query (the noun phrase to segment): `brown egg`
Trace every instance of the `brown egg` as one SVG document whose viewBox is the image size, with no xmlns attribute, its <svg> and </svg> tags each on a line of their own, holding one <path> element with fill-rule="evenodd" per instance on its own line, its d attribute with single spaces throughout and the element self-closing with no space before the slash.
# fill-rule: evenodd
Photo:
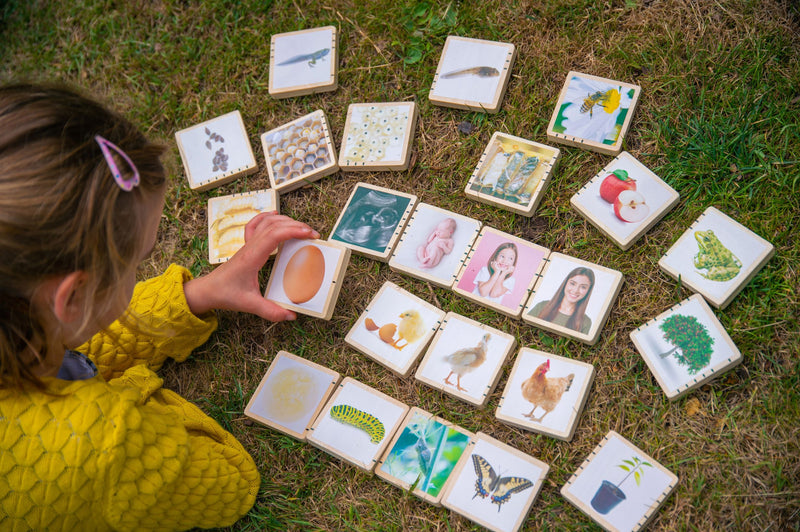
<svg viewBox="0 0 800 532">
<path fill-rule="evenodd" d="M 296 304 L 304 303 L 312 299 L 321 288 L 325 274 L 325 264 L 323 252 L 316 246 L 309 244 L 296 251 L 287 264 L 283 279 L 283 285 L 284 291 L 289 300 Z"/>
<path fill-rule="evenodd" d="M 379 329 L 379 336 L 385 343 L 394 344 L 394 336 L 398 327 L 394 324 L 390 323 L 383 326 Z"/>
</svg>

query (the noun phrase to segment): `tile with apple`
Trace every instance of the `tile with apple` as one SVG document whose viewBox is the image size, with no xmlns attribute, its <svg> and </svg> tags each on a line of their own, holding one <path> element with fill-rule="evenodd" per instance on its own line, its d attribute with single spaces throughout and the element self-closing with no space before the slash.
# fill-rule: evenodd
<svg viewBox="0 0 800 532">
<path fill-rule="evenodd" d="M 627 250 L 646 232 L 652 227 L 678 202 L 679 194 L 628 152 L 623 152 L 597 174 L 578 192 L 571 199 L 572 206 L 583 216 L 622 249 Z"/>
</svg>

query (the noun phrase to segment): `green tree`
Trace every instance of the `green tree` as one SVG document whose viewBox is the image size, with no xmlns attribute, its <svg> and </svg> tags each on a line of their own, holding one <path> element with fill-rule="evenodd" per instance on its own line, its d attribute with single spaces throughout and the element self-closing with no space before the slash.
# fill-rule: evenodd
<svg viewBox="0 0 800 532">
<path fill-rule="evenodd" d="M 709 363 L 713 350 L 714 341 L 709 334 L 707 328 L 693 316 L 675 314 L 665 319 L 659 326 L 663 333 L 663 338 L 676 347 L 660 355 L 661 359 L 674 354 L 679 364 L 686 366 L 689 374 L 696 374 Z"/>
</svg>

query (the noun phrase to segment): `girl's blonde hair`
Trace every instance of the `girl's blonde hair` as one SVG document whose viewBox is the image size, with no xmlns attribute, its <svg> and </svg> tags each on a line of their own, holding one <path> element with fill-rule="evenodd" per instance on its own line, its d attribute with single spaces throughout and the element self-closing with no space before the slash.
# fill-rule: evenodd
<svg viewBox="0 0 800 532">
<path fill-rule="evenodd" d="M 94 101 L 66 88 L 34 85 L 0 86 L 0 258 L 0 386 L 29 384 L 42 385 L 31 369 L 31 354 L 34 364 L 43 360 L 48 340 L 42 317 L 32 303 L 36 289 L 43 281 L 77 271 L 88 272 L 83 328 L 88 327 L 89 316 L 100 316 L 119 304 L 119 293 L 115 291 L 122 279 L 136 267 L 142 254 L 145 201 L 164 188 L 165 174 L 159 158 L 164 148 L 150 143 L 132 123 Z M 95 138 L 97 134 L 120 147 L 130 157 L 140 174 L 140 185 L 128 193 L 118 186 Z M 114 156 L 123 177 L 130 177 L 131 169 L 122 159 Z"/>
</svg>

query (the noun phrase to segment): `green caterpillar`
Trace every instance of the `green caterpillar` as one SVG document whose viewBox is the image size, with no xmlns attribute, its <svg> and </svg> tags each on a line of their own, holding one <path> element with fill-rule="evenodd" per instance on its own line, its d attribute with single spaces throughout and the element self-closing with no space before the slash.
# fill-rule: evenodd
<svg viewBox="0 0 800 532">
<path fill-rule="evenodd" d="M 332 407 L 330 412 L 331 418 L 342 423 L 348 424 L 365 431 L 370 437 L 371 443 L 379 443 L 383 438 L 385 434 L 385 428 L 381 421 L 372 415 L 357 409 L 348 405 L 337 405 Z"/>
</svg>

